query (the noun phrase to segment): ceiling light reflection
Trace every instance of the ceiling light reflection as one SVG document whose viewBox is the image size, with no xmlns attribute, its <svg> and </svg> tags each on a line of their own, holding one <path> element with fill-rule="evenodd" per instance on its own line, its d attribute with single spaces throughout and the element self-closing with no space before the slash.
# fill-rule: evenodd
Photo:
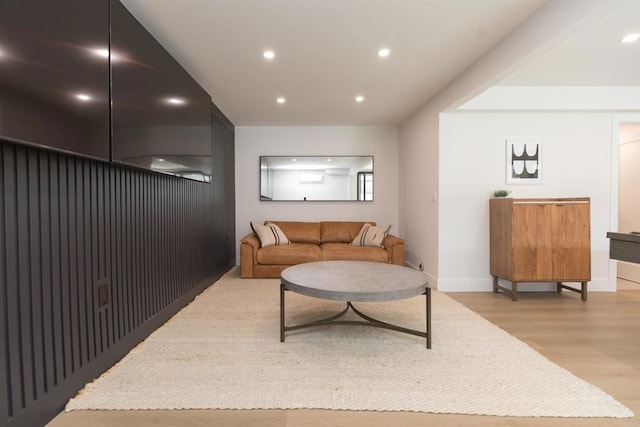
<svg viewBox="0 0 640 427">
<path fill-rule="evenodd" d="M 186 100 L 184 98 L 176 97 L 169 97 L 165 99 L 165 103 L 172 105 L 182 105 L 186 104 Z"/>
<path fill-rule="evenodd" d="M 105 48 L 97 48 L 91 50 L 93 54 L 102 58 L 106 58 L 105 59 L 109 57 L 109 50 Z"/>
<path fill-rule="evenodd" d="M 95 56 L 104 59 L 108 59 L 110 58 L 112 62 L 119 61 L 122 59 L 122 56 L 112 50 L 111 51 L 107 48 L 106 48 L 100 47 L 102 48 L 96 48 L 90 49 L 90 52 Z"/>
<path fill-rule="evenodd" d="M 630 33 L 632 34 L 628 34 L 620 41 L 623 43 L 631 43 L 640 40 L 640 33 Z"/>
</svg>

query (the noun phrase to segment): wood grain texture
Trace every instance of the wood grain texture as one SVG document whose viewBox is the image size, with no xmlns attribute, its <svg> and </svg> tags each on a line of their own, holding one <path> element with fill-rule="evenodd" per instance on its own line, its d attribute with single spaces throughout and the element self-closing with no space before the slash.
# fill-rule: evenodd
<svg viewBox="0 0 640 427">
<path fill-rule="evenodd" d="M 590 210 L 590 198 L 573 198 L 561 199 L 492 199 L 490 205 L 490 270 L 494 278 L 494 291 L 501 289 L 517 300 L 517 282 L 557 282 L 559 291 L 563 287 L 560 282 L 581 282 L 584 288 L 591 277 Z M 497 278 L 504 279 L 512 282 L 512 290 L 497 285 Z M 586 289 L 583 293 L 583 299 L 586 300 Z"/>
</svg>

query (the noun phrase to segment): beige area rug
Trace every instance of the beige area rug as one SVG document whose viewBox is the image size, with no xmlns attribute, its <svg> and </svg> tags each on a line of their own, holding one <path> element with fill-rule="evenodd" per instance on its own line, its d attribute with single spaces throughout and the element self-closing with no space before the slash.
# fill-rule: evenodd
<svg viewBox="0 0 640 427">
<path fill-rule="evenodd" d="M 632 417 L 633 413 L 604 392 L 551 362 L 526 345 L 444 294 L 433 292 L 433 349 L 426 350 L 424 338 L 376 328 L 333 325 L 288 332 L 285 343 L 279 342 L 279 280 L 240 279 L 235 269 L 208 289 L 107 372 L 88 386 L 67 404 L 66 410 L 219 409 L 288 409 L 311 408 L 345 410 L 404 411 L 511 416 L 578 417 Z M 424 329 L 424 296 L 400 301 L 356 304 L 363 312 L 382 320 L 418 329 Z M 313 320 L 341 311 L 343 303 L 312 298 L 286 292 L 287 325 Z"/>
</svg>

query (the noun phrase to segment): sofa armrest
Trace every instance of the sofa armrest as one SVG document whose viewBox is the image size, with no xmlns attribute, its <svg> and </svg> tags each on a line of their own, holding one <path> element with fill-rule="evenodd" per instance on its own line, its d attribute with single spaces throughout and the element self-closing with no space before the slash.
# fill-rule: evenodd
<svg viewBox="0 0 640 427">
<path fill-rule="evenodd" d="M 404 266 L 404 259 L 405 243 L 404 239 L 398 237 L 390 234 L 388 234 L 383 242 L 383 246 L 386 251 L 388 255 L 389 263 Z"/>
<path fill-rule="evenodd" d="M 256 235 L 252 233 L 247 235 L 240 240 L 240 274 L 242 278 L 247 278 L 254 277 L 253 273 L 254 267 L 257 263 L 257 253 L 260 246 L 260 242 Z"/>
<path fill-rule="evenodd" d="M 256 235 L 252 233 L 245 236 L 240 240 L 241 244 L 246 244 L 250 246 L 255 251 L 257 251 L 260 247 L 260 241 Z"/>
</svg>

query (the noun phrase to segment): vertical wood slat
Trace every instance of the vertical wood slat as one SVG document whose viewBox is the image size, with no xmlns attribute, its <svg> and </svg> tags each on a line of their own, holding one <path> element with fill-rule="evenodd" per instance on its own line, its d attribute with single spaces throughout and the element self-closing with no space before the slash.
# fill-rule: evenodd
<svg viewBox="0 0 640 427">
<path fill-rule="evenodd" d="M 28 194 L 27 198 L 28 220 L 27 224 L 28 230 L 29 271 L 28 278 L 30 285 L 30 335 L 28 339 L 30 340 L 32 365 L 29 369 L 33 378 L 33 390 L 30 398 L 36 400 L 45 393 L 45 360 L 43 356 L 43 346 L 44 334 L 42 326 L 43 308 L 41 270 L 42 265 L 40 243 L 40 199 L 39 195 L 40 191 L 38 176 L 39 172 L 38 155 L 37 151 L 31 149 L 27 151 L 27 170 L 28 180 L 27 184 Z"/>
<path fill-rule="evenodd" d="M 144 268 L 144 259 L 143 261 L 144 251 L 143 247 L 144 241 L 144 236 L 143 231 L 144 227 L 143 218 L 144 203 L 143 198 L 143 190 L 142 190 L 144 175 L 138 175 L 136 178 L 136 199 L 138 202 L 136 206 L 135 227 L 135 245 L 136 251 L 135 264 L 138 296 L 139 316 L 139 324 L 144 323 L 147 319 L 147 314 L 145 308 L 146 304 Z"/>
<path fill-rule="evenodd" d="M 132 295 L 132 290 L 130 278 L 130 243 L 129 208 L 131 197 L 129 190 L 130 184 L 128 171 L 124 171 L 122 179 L 120 183 L 122 189 L 123 203 L 121 215 L 122 229 L 116 232 L 122 236 L 121 242 L 122 246 L 122 251 L 119 255 L 119 262 L 122 266 L 121 269 L 124 303 L 123 309 L 125 318 L 125 335 L 127 335 L 133 330 L 134 307 Z"/>
<path fill-rule="evenodd" d="M 88 304 L 91 309 L 90 317 L 92 324 L 90 331 L 91 335 L 89 341 L 91 348 L 91 359 L 95 358 L 105 350 L 104 335 L 104 327 L 101 321 L 102 314 L 97 304 L 97 295 L 98 291 L 96 286 L 105 276 L 102 271 L 102 265 L 101 252 L 100 248 L 104 246 L 104 241 L 99 234 L 100 223 L 100 182 L 99 178 L 101 169 L 99 165 L 96 163 L 89 169 L 91 186 L 90 189 L 90 222 L 91 240 L 89 243 L 91 251 L 91 268 L 92 272 L 88 286 L 91 291 L 91 297 Z"/>
<path fill-rule="evenodd" d="M 148 271 L 149 236 L 147 232 L 148 222 L 149 213 L 147 207 L 148 193 L 145 191 L 148 187 L 148 175 L 144 174 L 139 177 L 140 198 L 139 221 L 139 229 L 140 240 L 139 244 L 140 252 L 140 265 L 139 265 L 141 281 L 142 304 L 143 320 L 145 321 L 151 317 L 148 307 L 149 305 L 149 300 L 153 298 L 153 294 L 151 291 L 151 287 L 149 282 Z"/>
<path fill-rule="evenodd" d="M 157 235 L 159 239 L 158 244 L 159 247 L 166 247 L 165 231 L 164 222 L 166 211 L 163 198 L 166 182 L 164 180 L 156 183 L 156 195 L 157 197 L 156 206 L 158 218 L 157 225 Z M 162 307 L 166 305 L 167 297 L 167 284 L 166 264 L 163 259 L 164 253 L 157 250 L 156 255 L 158 276 L 159 294 L 159 301 Z"/>
<path fill-rule="evenodd" d="M 111 170 L 111 188 L 114 190 L 110 192 L 111 208 L 111 216 L 112 234 L 113 238 L 111 242 L 112 247 L 111 254 L 112 261 L 111 266 L 111 271 L 112 289 L 115 294 L 113 300 L 115 303 L 112 308 L 117 312 L 113 314 L 117 321 L 117 328 L 116 341 L 121 340 L 125 334 L 124 331 L 124 306 L 123 283 L 121 271 L 121 264 L 115 260 L 120 259 L 118 255 L 122 250 L 122 234 L 115 231 L 120 230 L 121 218 L 120 211 L 121 213 L 121 187 L 120 183 L 121 175 L 115 170 Z"/>
<path fill-rule="evenodd" d="M 19 302 L 18 273 L 18 245 L 17 216 L 16 151 L 15 146 L 5 150 L 4 166 L 5 194 L 5 217 L 6 225 L 5 229 L 6 249 L 5 256 L 6 262 L 5 271 L 7 284 L 5 288 L 6 302 L 6 344 L 8 348 L 7 365 L 7 371 L 9 416 L 12 416 L 23 407 L 22 392 L 23 385 L 20 370 L 20 361 L 21 357 L 19 315 L 18 306 Z"/>
<path fill-rule="evenodd" d="M 75 372 L 80 366 L 80 340 L 78 319 L 79 315 L 78 300 L 78 261 L 77 256 L 78 252 L 77 245 L 77 205 L 76 162 L 76 158 L 70 158 L 67 164 L 67 182 L 68 200 L 67 198 L 68 220 L 67 228 L 68 236 L 68 243 L 69 279 L 68 283 L 69 289 L 69 332 L 71 339 L 71 373 Z"/>
<path fill-rule="evenodd" d="M 49 154 L 48 194 L 50 214 L 50 242 L 51 268 L 50 272 L 51 280 L 51 300 L 53 340 L 53 358 L 55 361 L 55 385 L 62 383 L 65 377 L 64 340 L 61 283 L 61 259 L 60 216 L 60 204 L 59 189 L 60 185 L 59 164 L 59 156 L 55 154 Z"/>
<path fill-rule="evenodd" d="M 40 251 L 42 266 L 38 279 L 41 283 L 42 301 L 42 308 L 41 327 L 43 334 L 41 356 L 45 362 L 44 369 L 46 373 L 44 380 L 44 394 L 55 384 L 55 364 L 56 360 L 53 315 L 53 293 L 51 267 L 51 209 L 49 197 L 49 155 L 45 152 L 40 152 L 38 160 L 39 210 L 38 216 L 39 230 L 38 250 Z"/>
<path fill-rule="evenodd" d="M 101 228 L 102 232 L 102 240 L 105 244 L 102 248 L 103 252 L 103 267 L 101 271 L 101 276 L 107 278 L 111 300 L 111 304 L 106 309 L 106 315 L 104 320 L 106 324 L 106 348 L 116 343 L 116 319 L 114 307 L 114 291 L 113 278 L 110 274 L 112 239 L 106 237 L 111 235 L 111 202 L 107 188 L 113 188 L 110 186 L 111 178 L 110 169 L 101 164 L 101 177 L 102 181 L 99 190 L 100 196 L 99 198 L 102 204 L 102 208 L 99 212 L 103 212 Z"/>
<path fill-rule="evenodd" d="M 59 253 L 60 277 L 59 281 L 60 287 L 62 330 L 63 346 L 62 344 L 64 367 L 62 376 L 63 382 L 73 371 L 73 355 L 72 346 L 70 298 L 69 279 L 69 234 L 68 169 L 66 158 L 59 157 L 58 171 L 59 183 L 59 236 L 60 240 Z"/>
<path fill-rule="evenodd" d="M 12 425 L 21 425 L 15 418 L 22 417 L 43 398 L 59 395 L 72 378 L 83 377 L 89 380 L 101 372 L 92 371 L 94 362 L 168 306 L 196 287 L 203 278 L 232 265 L 235 259 L 224 259 L 230 248 L 225 238 L 228 219 L 217 216 L 229 208 L 225 190 L 217 188 L 225 179 L 224 160 L 216 159 L 214 184 L 206 184 L 18 145 L 0 141 L 0 192 L 2 196 L 0 213 L 0 425 L 9 419 Z M 109 284 L 111 302 L 104 307 L 97 307 L 97 282 Z"/>
<path fill-rule="evenodd" d="M 92 174 L 93 165 L 93 161 L 85 161 L 82 168 L 83 176 L 83 213 L 84 239 L 83 243 L 84 253 L 84 275 L 82 287 L 85 290 L 83 316 L 84 314 L 85 330 L 84 339 L 86 340 L 85 351 L 85 363 L 90 362 L 95 356 L 94 311 L 93 289 L 98 278 L 94 274 L 94 268 L 96 264 L 94 257 L 94 245 L 97 244 L 96 237 L 93 230 L 94 214 L 92 207 L 94 200 L 93 188 L 95 184 Z"/>
<path fill-rule="evenodd" d="M 31 291 L 29 260 L 30 253 L 29 248 L 30 240 L 28 236 L 29 231 L 28 214 L 28 171 L 26 149 L 21 147 L 17 150 L 16 163 L 16 173 L 17 199 L 16 208 L 18 237 L 17 235 L 18 273 L 16 282 L 18 286 L 17 299 L 17 304 L 19 308 L 18 320 L 19 336 L 20 368 L 20 380 L 22 384 L 20 399 L 20 404 L 24 407 L 32 401 L 35 393 L 33 371 L 29 368 L 33 367 L 33 355 L 31 335 Z"/>
<path fill-rule="evenodd" d="M 75 175 L 75 194 L 74 207 L 76 215 L 76 219 L 74 224 L 75 236 L 75 248 L 76 252 L 74 257 L 76 261 L 75 272 L 76 312 L 75 319 L 76 320 L 78 348 L 78 355 L 76 371 L 87 363 L 87 344 L 86 337 L 87 331 L 86 317 L 85 296 L 86 292 L 85 281 L 87 263 L 85 259 L 86 254 L 85 245 L 85 233 L 84 188 L 85 184 L 84 179 L 83 162 L 76 158 L 74 163 Z"/>
<path fill-rule="evenodd" d="M 8 311 L 7 288 L 8 287 L 4 286 L 0 288 L 0 366 L 1 372 L 0 379 L 0 420 L 7 420 L 12 412 L 11 391 L 13 388 L 11 382 L 11 368 L 8 357 L 9 347 L 8 335 L 6 330 L 8 326 Z M 0 203 L 0 281 L 7 284 L 7 269 L 6 265 L 7 261 L 6 257 L 8 248 L 7 244 L 8 240 L 5 230 L 7 225 L 5 210 L 10 199 L 6 194 L 5 184 L 7 186 L 7 170 L 5 164 L 8 148 L 4 146 L 0 148 L 0 165 L 2 165 L 2 180 L 0 184 L 0 196 L 2 197 Z"/>
</svg>

